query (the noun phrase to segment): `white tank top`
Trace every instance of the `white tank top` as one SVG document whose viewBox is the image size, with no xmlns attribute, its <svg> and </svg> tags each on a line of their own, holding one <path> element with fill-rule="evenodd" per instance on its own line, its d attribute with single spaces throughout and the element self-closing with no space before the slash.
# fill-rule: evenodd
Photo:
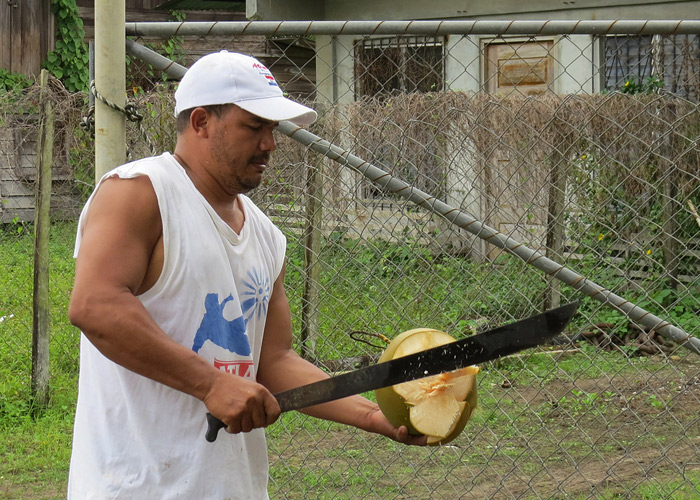
<svg viewBox="0 0 700 500">
<path fill-rule="evenodd" d="M 267 499 L 268 465 L 264 431 L 260 429 L 234 435 L 221 432 L 214 444 L 204 440 L 206 425 L 204 404 L 197 399 L 136 374 L 108 360 L 81 334 L 80 375 L 68 491 L 68 499 Z M 139 298 L 161 328 L 176 341 L 198 353 L 218 368 L 253 380 L 257 370 L 268 304 L 273 284 L 282 269 L 286 240 L 280 230 L 245 196 L 240 196 L 246 220 L 239 235 L 223 221 L 194 186 L 184 170 L 171 154 L 166 154 L 120 166 L 103 177 L 131 178 L 142 175 L 149 176 L 156 193 L 163 223 L 164 261 L 162 273 L 154 286 Z M 75 255 L 79 252 L 85 214 L 90 206 L 92 196 L 84 207 L 78 226 Z"/>
</svg>

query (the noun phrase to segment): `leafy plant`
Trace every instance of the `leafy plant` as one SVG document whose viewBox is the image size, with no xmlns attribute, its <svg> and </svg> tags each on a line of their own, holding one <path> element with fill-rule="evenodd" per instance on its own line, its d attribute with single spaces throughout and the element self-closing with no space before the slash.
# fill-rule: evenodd
<svg viewBox="0 0 700 500">
<path fill-rule="evenodd" d="M 665 83 L 663 80 L 654 75 L 639 81 L 633 77 L 627 80 L 620 90 L 621 93 L 628 94 L 649 94 L 653 93 L 659 89 L 664 87 Z"/>
<path fill-rule="evenodd" d="M 93 191 L 95 182 L 94 151 L 94 143 L 90 138 L 90 132 L 82 128 L 76 127 L 74 136 L 75 138 L 74 146 L 69 149 L 69 159 L 76 181 L 76 188 L 80 191 L 82 200 L 85 201 Z"/>
<path fill-rule="evenodd" d="M 43 66 L 51 72 L 56 78 L 60 79 L 69 91 L 87 91 L 89 74 L 88 68 L 89 62 L 87 45 L 84 40 L 85 34 L 82 21 L 79 16 L 78 8 L 75 0 L 52 0 L 51 9 L 55 16 L 56 22 L 56 34 L 55 49 L 48 54 Z"/>
<path fill-rule="evenodd" d="M 646 401 L 649 405 L 658 410 L 663 409 L 666 405 L 665 401 L 661 398 L 654 394 L 647 391 L 643 391 L 642 395 L 646 396 Z"/>
<path fill-rule="evenodd" d="M 9 235 L 22 236 L 27 234 L 27 223 L 22 219 L 18 216 L 14 216 L 11 222 L 2 224 L 2 233 Z M 7 202 L 4 199 L 3 202 Z"/>
<path fill-rule="evenodd" d="M 150 90 L 159 83 L 164 83 L 169 81 L 167 73 L 156 69 L 150 64 L 131 57 L 127 54 L 126 60 L 127 66 L 127 86 L 133 89 L 134 94 Z M 165 41 L 146 43 L 145 46 L 165 56 L 169 59 L 184 66 L 186 51 L 183 46 L 184 38 L 180 36 L 170 36 Z M 186 15 L 184 11 L 172 11 L 171 14 L 176 20 L 181 22 L 185 20 Z"/>
<path fill-rule="evenodd" d="M 22 89 L 28 87 L 32 84 L 32 80 L 24 75 L 15 72 L 11 72 L 0 67 L 0 90 L 7 91 Z"/>
</svg>

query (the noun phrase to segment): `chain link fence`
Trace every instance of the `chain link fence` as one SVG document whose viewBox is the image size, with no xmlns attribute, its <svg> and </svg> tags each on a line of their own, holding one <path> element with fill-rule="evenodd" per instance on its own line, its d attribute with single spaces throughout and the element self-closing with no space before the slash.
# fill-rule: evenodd
<svg viewBox="0 0 700 500">
<path fill-rule="evenodd" d="M 589 32 L 467 33 L 457 23 L 453 32 L 413 33 L 326 27 L 322 32 L 285 34 L 284 27 L 251 23 L 253 34 L 201 34 L 183 24 L 171 38 L 128 25 L 133 42 L 170 55 L 186 66 L 204 53 L 222 49 L 247 53 L 265 62 L 288 94 L 317 108 L 320 118 L 308 131 L 444 203 L 511 240 L 504 250 L 481 230 L 473 231 L 387 187 L 282 133 L 265 181 L 251 196 L 288 236 L 288 286 L 297 351 L 332 373 L 374 362 L 382 350 L 349 337 L 357 329 L 393 337 L 410 328 L 433 327 L 461 338 L 571 300 L 580 301 L 579 313 L 566 334 L 547 347 L 487 364 L 479 376 L 479 407 L 462 435 L 447 446 L 424 449 L 404 448 L 383 438 L 291 413 L 269 428 L 272 498 L 591 498 L 695 498 L 700 492 L 700 360 L 691 343 L 680 343 L 661 322 L 649 326 L 647 314 L 625 315 L 606 298 L 558 280 L 512 250 L 521 246 L 558 263 L 694 339 L 700 336 L 700 114 L 700 32 L 671 34 L 593 29 Z M 158 64 L 129 59 L 127 93 L 143 120 L 128 129 L 127 146 L 131 159 L 174 148 L 173 77 L 164 77 Z M 66 174 L 54 180 L 56 220 L 71 220 L 91 188 L 92 141 L 78 121 L 89 114 L 86 96 L 67 96 L 55 89 L 60 120 L 56 169 Z M 8 186 L 23 185 L 29 200 L 34 180 L 17 165 L 31 167 L 32 89 L 14 100 L 2 99 L 4 252 L 21 252 L 16 235 L 28 220 Z M 31 277 L 8 266 L 0 314 L 0 352 L 8 368 L 1 409 L 7 416 L 26 394 L 15 374 L 31 372 Z M 57 242 L 52 262 L 52 376 L 68 391 L 77 374 L 77 334 L 64 317 L 72 276 L 70 248 L 74 222 L 55 222 Z"/>
</svg>

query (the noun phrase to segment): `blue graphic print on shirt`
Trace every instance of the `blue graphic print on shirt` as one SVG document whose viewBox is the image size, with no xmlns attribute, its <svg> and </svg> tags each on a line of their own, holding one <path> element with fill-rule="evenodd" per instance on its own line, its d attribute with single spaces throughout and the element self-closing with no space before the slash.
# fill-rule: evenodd
<svg viewBox="0 0 700 500">
<path fill-rule="evenodd" d="M 192 349 L 198 353 L 207 340 L 218 346 L 238 355 L 248 356 L 252 353 L 246 330 L 247 324 L 255 315 L 258 320 L 266 315 L 270 294 L 269 278 L 255 270 L 247 272 L 247 278 L 243 282 L 243 293 L 244 299 L 241 305 L 242 315 L 232 320 L 227 320 L 224 316 L 225 305 L 229 302 L 235 300 L 231 294 L 219 303 L 219 295 L 215 293 L 208 293 L 205 298 L 205 313 L 201 323 L 196 333 Z"/>
<path fill-rule="evenodd" d="M 255 314 L 258 320 L 267 314 L 267 306 L 269 301 L 270 291 L 270 279 L 261 275 L 256 269 L 246 273 L 249 279 L 244 281 L 244 289 L 242 293 L 244 299 L 241 305 L 246 321 L 250 320 Z"/>
<path fill-rule="evenodd" d="M 248 338 L 245 332 L 246 328 L 246 322 L 242 316 L 230 321 L 224 318 L 223 312 L 225 304 L 234 299 L 232 295 L 230 295 L 220 303 L 216 293 L 208 293 L 205 299 L 205 307 L 206 311 L 199 328 L 196 333 L 192 348 L 195 353 L 199 351 L 207 340 L 234 353 L 244 356 L 250 355 L 251 350 Z"/>
</svg>

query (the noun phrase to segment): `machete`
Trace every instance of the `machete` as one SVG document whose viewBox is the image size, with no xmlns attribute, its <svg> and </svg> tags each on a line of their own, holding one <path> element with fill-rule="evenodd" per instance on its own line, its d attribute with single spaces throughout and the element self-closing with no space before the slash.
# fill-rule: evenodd
<svg viewBox="0 0 700 500">
<path fill-rule="evenodd" d="M 283 412 L 296 410 L 400 383 L 454 370 L 500 358 L 543 343 L 563 331 L 577 309 L 577 301 L 563 306 L 472 336 L 451 343 L 342 374 L 282 392 L 274 395 Z M 208 429 L 205 436 L 208 442 L 214 442 L 220 429 L 227 425 L 207 412 Z"/>
</svg>

